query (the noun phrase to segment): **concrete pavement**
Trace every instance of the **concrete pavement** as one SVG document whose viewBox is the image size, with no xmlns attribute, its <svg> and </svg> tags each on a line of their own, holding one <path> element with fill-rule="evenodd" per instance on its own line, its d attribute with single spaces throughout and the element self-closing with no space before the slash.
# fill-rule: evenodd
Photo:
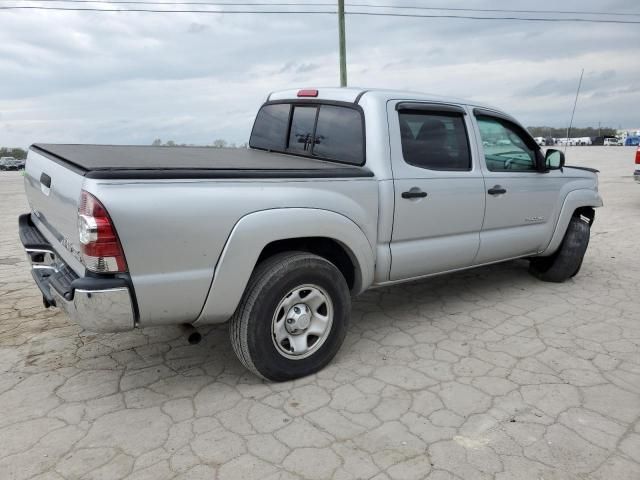
<svg viewBox="0 0 640 480">
<path fill-rule="evenodd" d="M 562 285 L 543 283 L 531 277 L 523 260 L 365 293 L 354 302 L 352 325 L 343 348 L 328 368 L 306 379 L 280 384 L 266 384 L 244 370 L 232 353 L 225 326 L 208 329 L 201 345 L 189 346 L 178 328 L 153 328 L 121 334 L 99 335 L 84 332 L 55 309 L 45 310 L 29 272 L 17 234 L 17 215 L 28 210 L 19 173 L 0 171 L 0 479 L 15 479 L 289 479 L 564 479 L 640 479 L 640 186 L 631 179 L 634 149 L 621 147 L 571 147 L 567 162 L 599 168 L 605 207 L 598 210 L 588 253 L 580 275 Z"/>
</svg>

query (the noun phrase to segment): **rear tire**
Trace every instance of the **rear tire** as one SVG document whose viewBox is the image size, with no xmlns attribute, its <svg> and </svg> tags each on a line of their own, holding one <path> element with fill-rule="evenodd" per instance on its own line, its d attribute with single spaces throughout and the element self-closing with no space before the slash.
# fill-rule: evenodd
<svg viewBox="0 0 640 480">
<path fill-rule="evenodd" d="M 315 373 L 329 363 L 338 351 L 345 337 L 350 316 L 351 301 L 348 286 L 341 272 L 329 261 L 319 256 L 303 252 L 288 252 L 273 256 L 258 265 L 249 282 L 240 304 L 231 320 L 230 335 L 233 349 L 244 366 L 257 375 L 272 381 L 283 381 L 295 379 Z"/>
<path fill-rule="evenodd" d="M 583 259 L 588 246 L 590 235 L 590 224 L 578 216 L 574 216 L 570 221 L 564 238 L 556 253 L 547 257 L 535 257 L 530 260 L 529 272 L 543 281 L 560 283 L 577 275 L 582 265 Z"/>
</svg>

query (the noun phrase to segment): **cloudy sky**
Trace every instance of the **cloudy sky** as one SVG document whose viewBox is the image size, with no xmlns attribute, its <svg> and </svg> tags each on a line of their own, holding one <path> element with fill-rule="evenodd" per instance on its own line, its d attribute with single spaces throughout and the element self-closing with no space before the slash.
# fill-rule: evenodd
<svg viewBox="0 0 640 480">
<path fill-rule="evenodd" d="M 59 12 L 26 10 L 0 10 L 0 146 L 24 146 L 34 142 L 60 142 L 148 144 L 156 138 L 184 143 L 209 144 L 219 137 L 238 143 L 246 142 L 256 110 L 269 91 L 290 87 L 332 85 L 338 84 L 337 21 L 333 15 L 252 15 Z M 468 98 L 502 107 L 528 125 L 567 126 L 581 68 L 586 70 L 574 124 L 580 127 L 598 124 L 640 128 L 640 25 L 512 22 L 350 16 L 346 18 L 349 85 L 413 90 Z M 467 0 L 449 1 L 373 0 L 367 3 L 461 7 L 630 12 L 637 16 L 617 17 L 640 21 L 640 5 L 637 0 L 599 1 L 509 1 Z M 1 5 L 29 4 L 23 1 L 0 0 Z"/>
</svg>

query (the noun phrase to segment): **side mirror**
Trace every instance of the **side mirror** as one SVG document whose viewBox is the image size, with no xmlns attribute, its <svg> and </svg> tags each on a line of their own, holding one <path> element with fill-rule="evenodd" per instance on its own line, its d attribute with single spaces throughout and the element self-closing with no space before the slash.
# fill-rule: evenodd
<svg viewBox="0 0 640 480">
<path fill-rule="evenodd" d="M 565 163 L 565 157 L 563 152 L 559 150 L 553 149 L 547 149 L 545 155 L 545 166 L 547 170 L 560 170 L 564 167 Z"/>
</svg>

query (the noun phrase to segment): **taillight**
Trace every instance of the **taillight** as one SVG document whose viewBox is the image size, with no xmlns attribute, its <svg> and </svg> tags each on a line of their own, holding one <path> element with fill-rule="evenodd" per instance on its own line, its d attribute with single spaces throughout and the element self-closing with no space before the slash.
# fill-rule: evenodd
<svg viewBox="0 0 640 480">
<path fill-rule="evenodd" d="M 638 170 L 640 170 L 640 146 L 639 146 L 636 152 L 635 161 L 635 163 L 638 167 L 639 165 Z"/>
<path fill-rule="evenodd" d="M 106 210 L 96 197 L 83 190 L 81 194 L 78 216 L 78 231 L 83 262 L 88 270 L 98 273 L 115 273 L 127 271 L 127 266 L 123 251 L 113 224 Z"/>
</svg>

